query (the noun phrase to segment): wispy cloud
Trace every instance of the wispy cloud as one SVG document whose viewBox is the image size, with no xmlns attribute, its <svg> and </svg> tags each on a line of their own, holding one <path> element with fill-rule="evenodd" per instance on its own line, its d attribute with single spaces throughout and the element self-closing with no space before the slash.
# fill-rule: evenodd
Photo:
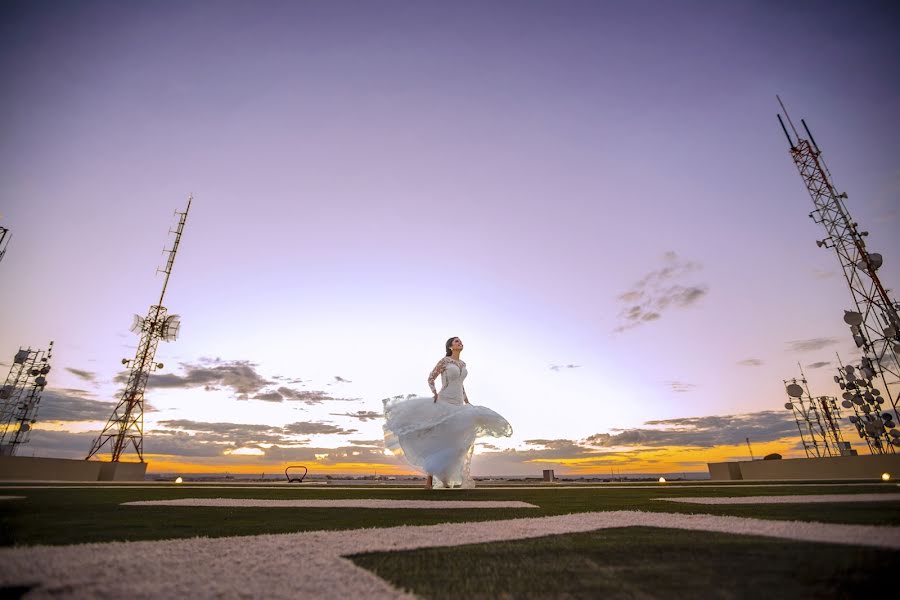
<svg viewBox="0 0 900 600">
<path fill-rule="evenodd" d="M 814 362 L 810 364 L 807 365 L 807 368 L 813 369 L 817 369 L 825 367 L 830 365 L 832 363 L 828 361 L 820 361 L 818 362 Z"/>
<path fill-rule="evenodd" d="M 85 381 L 92 382 L 96 381 L 96 373 L 84 370 L 74 368 L 66 367 L 65 370 L 75 375 L 81 379 Z"/>
<path fill-rule="evenodd" d="M 670 389 L 675 392 L 680 393 L 686 393 L 692 391 L 698 387 L 696 384 L 678 381 L 666 381 L 665 384 Z"/>
<path fill-rule="evenodd" d="M 366 411 L 360 410 L 360 411 L 344 413 L 328 413 L 333 416 L 344 416 L 353 418 L 364 422 L 379 419 L 383 417 L 383 414 L 373 411 Z"/>
<path fill-rule="evenodd" d="M 331 395 L 324 391 L 310 390 L 300 390 L 289 388 L 282 386 L 277 389 L 277 392 L 282 395 L 285 400 L 302 402 L 307 405 L 315 405 L 322 404 L 326 402 L 341 402 L 356 401 L 360 399 L 356 398 L 339 398 Z"/>
<path fill-rule="evenodd" d="M 761 359 L 753 358 L 749 358 L 737 362 L 738 365 L 744 366 L 755 367 L 761 366 L 765 363 Z"/>
<path fill-rule="evenodd" d="M 320 422 L 296 422 L 284 426 L 283 430 L 288 433 L 304 435 L 327 434 L 349 435 L 358 431 L 354 429 L 346 429 L 326 423 Z"/>
<path fill-rule="evenodd" d="M 576 369 L 581 367 L 581 365 L 571 364 L 559 365 L 561 364 L 554 364 L 549 367 L 552 371 L 558 372 L 562 370 Z"/>
<path fill-rule="evenodd" d="M 622 305 L 619 315 L 620 324 L 615 328 L 615 332 L 621 332 L 661 318 L 663 313 L 672 309 L 685 308 L 693 305 L 708 293 L 708 287 L 704 284 L 685 282 L 689 275 L 699 270 L 702 266 L 696 262 L 683 260 L 675 252 L 669 251 L 663 255 L 663 266 L 648 273 L 629 290 L 617 297 Z"/>
<path fill-rule="evenodd" d="M 801 340 L 797 340 L 786 342 L 790 350 L 796 352 L 806 352 L 817 351 L 827 347 L 838 343 L 840 341 L 836 338 L 830 337 L 823 337 L 819 338 L 813 338 Z"/>
</svg>

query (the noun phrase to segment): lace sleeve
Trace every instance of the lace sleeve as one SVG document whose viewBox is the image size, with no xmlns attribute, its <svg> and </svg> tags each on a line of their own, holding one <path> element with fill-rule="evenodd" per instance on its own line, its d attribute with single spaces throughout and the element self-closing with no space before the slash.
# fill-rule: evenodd
<svg viewBox="0 0 900 600">
<path fill-rule="evenodd" d="M 435 381 L 440 375 L 446 367 L 446 358 L 442 358 L 436 365 L 429 375 L 427 380 L 430 388 L 433 394 L 437 394 L 435 386 Z"/>
</svg>

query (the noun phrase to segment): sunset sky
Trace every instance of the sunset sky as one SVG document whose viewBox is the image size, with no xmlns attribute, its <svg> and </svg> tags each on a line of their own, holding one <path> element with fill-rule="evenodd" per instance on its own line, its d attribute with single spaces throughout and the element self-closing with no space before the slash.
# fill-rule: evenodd
<svg viewBox="0 0 900 600">
<path fill-rule="evenodd" d="M 151 472 L 274 472 L 288 464 L 306 464 L 312 473 L 409 473 L 381 444 L 382 398 L 428 393 L 426 378 L 451 335 L 464 340 L 469 399 L 507 417 L 515 436 L 477 447 L 473 474 L 536 475 L 545 467 L 566 474 L 706 471 L 706 462 L 749 458 L 745 437 L 756 454 L 798 455 L 796 428 L 786 409 L 783 381 L 806 371 L 814 395 L 835 395 L 836 351 L 846 361 L 859 356 L 841 316 L 852 304 L 834 252 L 815 247 L 826 232 L 806 216 L 813 209 L 775 116 L 779 93 L 796 121 L 804 116 L 872 249 L 886 256 L 880 275 L 887 288 L 900 286 L 900 13 L 893 2 L 374 1 L 368 2 L 4 2 L 0 8 L 0 224 L 13 233 L 0 269 L 0 375 L 20 346 L 43 348 L 54 339 L 53 369 L 26 455 L 83 458 L 122 390 L 121 358 L 133 358 L 137 339 L 128 326 L 158 298 L 170 228 L 192 192 L 194 200 L 164 305 L 184 322 L 179 340 L 161 345 L 156 359 L 166 364 L 148 386 L 145 449 Z"/>
</svg>

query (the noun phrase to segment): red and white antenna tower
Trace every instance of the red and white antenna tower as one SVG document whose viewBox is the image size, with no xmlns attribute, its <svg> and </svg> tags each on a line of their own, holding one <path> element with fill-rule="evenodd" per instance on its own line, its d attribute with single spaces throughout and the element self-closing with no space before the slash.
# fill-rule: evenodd
<svg viewBox="0 0 900 600">
<path fill-rule="evenodd" d="M 855 344 L 863 354 L 858 370 L 860 376 L 870 384 L 874 381 L 880 381 L 891 407 L 882 406 L 877 401 L 878 393 L 872 394 L 873 402 L 868 403 L 870 412 L 888 411 L 889 419 L 880 414 L 878 421 L 896 423 L 900 397 L 900 304 L 896 299 L 892 300 L 876 273 L 884 260 L 880 254 L 867 251 L 865 239 L 869 232 L 858 230 L 859 224 L 852 219 L 844 201 L 848 198 L 847 194 L 837 192 L 821 152 L 804 120 L 800 119 L 806 138 L 800 135 L 786 111 L 781 99 L 777 97 L 793 136 L 789 132 L 780 113 L 778 119 L 789 142 L 791 156 L 800 173 L 815 207 L 808 216 L 826 229 L 826 237 L 816 242 L 818 246 L 832 249 L 836 252 L 856 310 L 844 311 L 844 320 L 850 327 Z M 880 449 L 878 453 L 893 452 L 895 447 L 900 447 L 900 430 L 891 435 L 894 442 Z M 845 391 L 853 392 L 858 387 L 855 382 L 839 382 Z M 889 413 L 890 407 L 894 412 L 893 418 Z"/>
<path fill-rule="evenodd" d="M 175 212 L 179 219 L 176 229 L 169 231 L 175 235 L 172 248 L 166 251 L 168 255 L 165 267 L 156 271 L 166 274 L 158 304 L 151 306 L 146 318 L 135 314 L 131 331 L 141 335 L 134 360 L 123 359 L 121 364 L 130 365 L 129 377 L 121 398 L 104 428 L 94 442 L 86 459 L 90 459 L 108 444 L 110 448 L 112 462 L 119 462 L 121 456 L 131 444 L 138 457 L 139 461 L 143 463 L 144 394 L 150 374 L 154 371 L 163 368 L 163 363 L 155 363 L 155 354 L 159 341 L 173 341 L 177 338 L 181 318 L 177 315 L 167 315 L 167 310 L 162 304 L 192 200 L 190 195 L 185 212 Z"/>
</svg>

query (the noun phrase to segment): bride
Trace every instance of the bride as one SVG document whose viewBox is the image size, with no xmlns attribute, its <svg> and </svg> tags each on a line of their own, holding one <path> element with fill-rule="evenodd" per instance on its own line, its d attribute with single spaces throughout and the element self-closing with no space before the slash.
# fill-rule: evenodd
<svg viewBox="0 0 900 600">
<path fill-rule="evenodd" d="M 386 447 L 398 455 L 403 455 L 409 463 L 424 471 L 427 475 L 426 489 L 431 489 L 433 485 L 475 487 L 469 473 L 471 456 L 476 438 L 486 436 L 512 436 L 512 428 L 502 416 L 487 408 L 470 404 L 463 385 L 467 372 L 466 363 L 459 358 L 464 346 L 458 337 L 452 337 L 445 344 L 446 356 L 439 361 L 428 377 L 428 382 L 434 397 L 420 397 L 384 400 L 384 427 Z M 439 393 L 435 388 L 435 381 L 439 375 L 443 384 Z"/>
</svg>

